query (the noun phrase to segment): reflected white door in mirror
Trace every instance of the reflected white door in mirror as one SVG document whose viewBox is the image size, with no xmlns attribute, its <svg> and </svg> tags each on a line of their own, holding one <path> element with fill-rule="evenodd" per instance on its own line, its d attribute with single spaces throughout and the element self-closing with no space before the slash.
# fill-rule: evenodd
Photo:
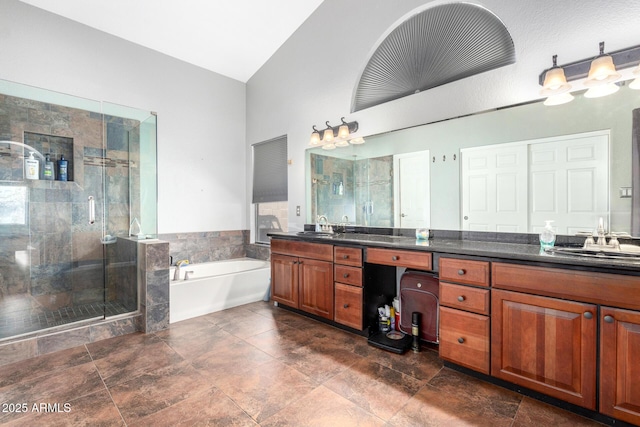
<svg viewBox="0 0 640 427">
<path fill-rule="evenodd" d="M 430 228 L 430 158 L 429 150 L 417 152 L 393 155 L 394 191 L 394 204 L 395 208 L 394 219 L 395 227 L 406 228 Z"/>
<path fill-rule="evenodd" d="M 540 232 L 546 220 L 553 220 L 556 233 L 572 235 L 581 231 L 591 232 L 601 216 L 609 225 L 609 130 L 466 149 L 461 150 L 462 221 L 461 228 L 468 231 Z"/>
</svg>

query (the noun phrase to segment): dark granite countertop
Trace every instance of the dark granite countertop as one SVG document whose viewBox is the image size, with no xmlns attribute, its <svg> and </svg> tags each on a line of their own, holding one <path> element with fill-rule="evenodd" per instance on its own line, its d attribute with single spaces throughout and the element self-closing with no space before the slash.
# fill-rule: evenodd
<svg viewBox="0 0 640 427">
<path fill-rule="evenodd" d="M 431 252 L 443 255 L 461 255 L 485 257 L 500 260 L 514 260 L 545 264 L 556 264 L 567 267 L 574 266 L 620 273 L 625 274 L 640 274 L 640 259 L 618 259 L 552 254 L 542 251 L 538 244 L 494 241 L 461 239 L 457 238 L 435 237 L 422 241 L 408 236 L 353 233 L 336 233 L 332 236 L 300 235 L 294 232 L 275 232 L 267 234 L 275 238 L 341 245 L 353 245 L 423 251 Z"/>
</svg>

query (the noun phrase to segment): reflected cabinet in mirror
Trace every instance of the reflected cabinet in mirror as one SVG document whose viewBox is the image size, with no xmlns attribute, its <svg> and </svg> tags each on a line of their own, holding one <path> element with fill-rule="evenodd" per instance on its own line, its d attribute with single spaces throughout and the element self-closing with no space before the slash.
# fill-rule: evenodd
<svg viewBox="0 0 640 427">
<path fill-rule="evenodd" d="M 632 206 L 639 165 L 633 165 L 632 144 L 639 139 L 640 92 L 624 86 L 617 93 L 603 98 L 588 99 L 579 94 L 572 103 L 549 107 L 537 102 L 505 108 L 367 137 L 366 144 L 326 150 L 315 148 L 307 150 L 308 222 L 315 222 L 319 215 L 325 215 L 331 223 L 345 223 L 364 226 L 413 228 L 427 227 L 432 229 L 537 233 L 543 228 L 546 220 L 552 220 L 557 233 L 566 234 L 595 230 L 600 217 L 604 219 L 607 230 L 640 236 L 640 231 L 632 225 Z"/>
</svg>

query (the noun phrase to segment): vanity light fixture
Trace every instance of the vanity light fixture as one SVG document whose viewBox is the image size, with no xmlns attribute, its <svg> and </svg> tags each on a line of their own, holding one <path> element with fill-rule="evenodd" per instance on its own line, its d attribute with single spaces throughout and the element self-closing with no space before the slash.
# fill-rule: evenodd
<svg viewBox="0 0 640 427">
<path fill-rule="evenodd" d="M 310 140 L 310 146 L 317 146 L 321 144 L 321 140 L 320 133 L 316 128 L 315 126 L 316 125 L 312 126 L 313 130 Z"/>
<path fill-rule="evenodd" d="M 604 54 L 604 42 L 599 42 L 599 53 L 597 57 L 582 60 L 558 66 L 554 57 L 553 67 L 543 71 L 539 77 L 539 83 L 542 87 L 541 95 L 548 97 L 543 104 L 548 105 L 558 105 L 569 101 L 574 98 L 569 91 L 588 88 L 584 95 L 587 99 L 604 96 L 614 93 L 619 89 L 617 81 L 621 79 L 625 80 L 629 79 L 629 70 L 640 62 L 640 45 L 639 45 Z M 562 92 L 564 89 L 559 70 L 562 70 L 567 83 L 577 81 L 571 88 Z M 636 79 L 630 86 L 640 88 L 640 67 L 639 65 Z"/>
<path fill-rule="evenodd" d="M 543 104 L 549 106 L 563 104 L 572 101 L 574 98 L 569 92 L 571 85 L 567 82 L 563 68 L 559 67 L 557 64 L 557 55 L 553 55 L 552 60 L 553 66 L 545 74 L 545 76 L 542 90 L 539 92 L 543 96 L 547 97 Z"/>
<path fill-rule="evenodd" d="M 313 147 L 321 147 L 326 150 L 332 150 L 338 147 L 346 147 L 352 144 L 360 144 L 364 143 L 364 139 L 353 135 L 357 131 L 359 126 L 357 121 L 346 122 L 342 116 L 341 120 L 341 124 L 337 126 L 331 126 L 328 120 L 325 122 L 327 127 L 322 133 L 315 126 L 312 126 L 313 132 L 312 132 L 309 145 Z"/>
<path fill-rule="evenodd" d="M 599 42 L 599 54 L 591 63 L 587 79 L 584 83 L 585 86 L 590 87 L 595 87 L 604 85 L 610 83 L 612 83 L 620 79 L 621 75 L 617 71 L 611 56 L 604 53 L 604 42 Z"/>
<path fill-rule="evenodd" d="M 323 143 L 332 143 L 334 138 L 334 133 L 333 129 L 329 123 L 330 122 L 326 121 L 327 128 L 324 130 L 322 139 Z"/>
</svg>

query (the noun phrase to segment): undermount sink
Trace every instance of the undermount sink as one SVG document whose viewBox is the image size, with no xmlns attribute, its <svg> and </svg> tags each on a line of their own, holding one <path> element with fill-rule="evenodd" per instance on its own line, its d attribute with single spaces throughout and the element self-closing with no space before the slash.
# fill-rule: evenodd
<svg viewBox="0 0 640 427">
<path fill-rule="evenodd" d="M 545 248 L 545 252 L 550 254 L 597 258 L 608 259 L 635 259 L 640 260 L 640 246 L 625 244 L 621 244 L 619 250 L 609 247 L 590 247 L 586 248 L 582 247 L 566 247 L 558 246 L 549 248 Z"/>
</svg>

